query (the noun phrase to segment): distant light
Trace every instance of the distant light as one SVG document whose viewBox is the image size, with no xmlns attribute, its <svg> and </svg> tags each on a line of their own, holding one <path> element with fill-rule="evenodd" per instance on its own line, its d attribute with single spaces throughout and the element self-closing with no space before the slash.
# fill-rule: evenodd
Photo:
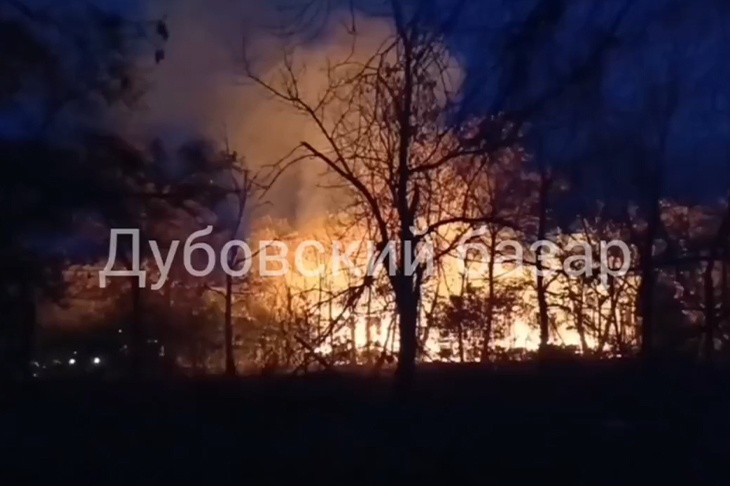
<svg viewBox="0 0 730 486">
<path fill-rule="evenodd" d="M 72 358 L 71 359 L 70 358 L 68 362 L 69 364 L 70 365 L 75 365 L 76 361 L 76 360 Z"/>
<path fill-rule="evenodd" d="M 93 363 L 96 365 L 100 364 L 101 363 L 101 359 L 98 357 L 94 357 L 93 359 Z"/>
</svg>

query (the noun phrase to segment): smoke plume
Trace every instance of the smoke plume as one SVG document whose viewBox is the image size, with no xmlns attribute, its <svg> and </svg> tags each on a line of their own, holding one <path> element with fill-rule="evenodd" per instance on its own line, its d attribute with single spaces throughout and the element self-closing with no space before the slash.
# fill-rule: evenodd
<svg viewBox="0 0 730 486">
<path fill-rule="evenodd" d="M 171 34 L 164 60 L 149 73 L 150 86 L 145 98 L 143 109 L 135 113 L 129 124 L 142 136 L 161 137 L 171 144 L 202 136 L 235 150 L 254 169 L 268 166 L 288 154 L 304 140 L 315 144 L 322 138 L 313 123 L 253 83 L 244 75 L 244 53 L 264 79 L 271 79 L 281 67 L 284 51 L 281 37 L 273 36 L 271 26 L 281 19 L 282 12 L 267 2 L 252 0 L 178 0 L 153 4 L 146 14 L 148 18 L 165 18 Z M 372 56 L 393 33 L 393 25 L 386 19 L 343 11 L 330 13 L 323 30 L 317 36 L 288 39 L 287 44 L 296 46 L 294 57 L 296 64 L 306 68 L 299 80 L 307 98 L 315 98 L 327 83 L 326 63 L 346 59 L 364 61 Z M 313 161 L 307 161 L 291 169 L 270 192 L 270 211 L 277 217 L 286 218 L 296 226 L 336 206 L 329 198 L 330 192 L 317 187 L 323 170 Z M 357 28 L 356 36 L 349 32 L 354 22 Z"/>
<path fill-rule="evenodd" d="M 251 0 L 179 0 L 174 2 L 154 1 L 144 14 L 147 18 L 165 18 L 170 34 L 163 61 L 145 73 L 146 92 L 140 105 L 123 122 L 130 135 L 141 141 L 159 137 L 172 147 L 191 139 L 206 138 L 222 147 L 226 145 L 243 157 L 252 169 L 265 167 L 282 158 L 303 140 L 312 138 L 315 129 L 283 103 L 275 100 L 261 88 L 253 85 L 244 73 L 244 54 L 256 64 L 257 72 L 273 72 L 282 58 L 283 48 L 281 40 L 272 34 L 272 28 L 280 13 L 267 2 Z M 323 192 L 317 188 L 317 175 L 322 171 L 309 167 L 295 167 L 279 180 L 268 196 L 271 203 L 268 211 L 277 217 L 288 219 L 294 224 L 319 212 L 324 205 Z M 304 46 L 296 55 L 309 65 L 321 64 L 330 55 L 349 50 L 350 40 L 329 32 L 323 45 L 319 39 L 316 45 Z M 308 89 L 316 90 L 319 83 L 315 69 L 310 69 L 307 82 Z M 376 31 L 369 29 L 368 36 L 380 34 Z"/>
</svg>

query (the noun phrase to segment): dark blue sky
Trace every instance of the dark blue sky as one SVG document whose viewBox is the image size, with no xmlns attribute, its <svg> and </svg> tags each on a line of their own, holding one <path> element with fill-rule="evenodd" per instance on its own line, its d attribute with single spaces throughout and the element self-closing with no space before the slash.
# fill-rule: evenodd
<svg viewBox="0 0 730 486">
<path fill-rule="evenodd" d="M 532 121 L 530 134 L 546 156 L 557 161 L 573 160 L 600 146 L 604 156 L 626 170 L 642 162 L 642 157 L 660 156 L 666 161 L 668 187 L 673 195 L 704 197 L 719 195 L 730 183 L 730 124 L 727 113 L 730 108 L 729 33 L 725 27 L 730 19 L 730 6 L 720 0 L 681 1 L 675 0 L 635 0 L 618 33 L 618 44 L 605 61 L 591 88 L 585 87 L 582 98 L 572 92 Z M 606 2 L 585 0 L 572 2 L 550 37 L 545 39 L 527 60 L 528 68 L 525 73 L 529 93 L 538 93 L 566 73 L 590 51 L 601 31 L 607 29 L 623 1 Z M 504 39 L 506 21 L 520 16 L 514 12 L 528 12 L 535 1 L 482 0 L 471 4 L 467 19 L 488 27 L 453 40 L 470 71 L 467 79 L 478 96 L 469 102 L 472 109 L 487 111 L 501 94 L 499 83 L 502 65 L 496 61 L 495 55 Z M 98 5 L 119 10 L 130 16 L 147 16 L 151 2 L 123 0 L 93 0 Z M 212 9 L 211 14 L 224 18 L 237 0 L 199 1 Z M 6 133 L 18 130 L 18 118 L 0 113 L 0 130 Z M 154 3 L 156 13 L 182 4 L 161 0 Z M 57 0 L 24 0 L 33 5 L 58 5 Z M 666 145 L 659 147 L 659 136 L 666 129 Z M 176 33 L 172 26 L 170 43 L 175 43 Z M 518 97 L 516 105 L 525 100 Z"/>
<path fill-rule="evenodd" d="M 681 2 L 670 0 L 635 0 L 617 33 L 617 45 L 601 65 L 593 86 L 587 83 L 582 98 L 574 89 L 567 93 L 564 99 L 533 121 L 539 126 L 531 131 L 543 153 L 558 163 L 584 157 L 600 148 L 602 157 L 626 171 L 652 157 L 661 157 L 666 164 L 667 194 L 677 197 L 706 200 L 720 195 L 730 187 L 730 70 L 726 59 L 730 58 L 729 32 L 726 28 L 730 19 L 730 5 L 716 0 Z M 557 40 L 546 41 L 529 61 L 533 68 L 526 71 L 533 93 L 540 92 L 590 50 L 594 44 L 591 39 L 607 29 L 624 2 L 585 2 L 568 2 L 579 7 L 569 10 L 557 29 Z M 465 52 L 475 65 L 481 65 L 482 57 L 490 54 L 473 47 Z M 490 82 L 499 78 L 490 74 L 472 79 L 494 90 Z M 667 129 L 666 144 L 660 147 L 659 138 L 663 129 Z"/>
</svg>

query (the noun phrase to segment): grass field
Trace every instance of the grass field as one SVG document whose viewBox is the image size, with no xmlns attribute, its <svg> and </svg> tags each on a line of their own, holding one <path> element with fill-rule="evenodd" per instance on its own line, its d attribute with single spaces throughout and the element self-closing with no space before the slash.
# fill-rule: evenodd
<svg viewBox="0 0 730 486">
<path fill-rule="evenodd" d="M 390 379 L 366 377 L 353 372 L 337 376 L 330 375 L 154 382 L 53 381 L 7 388 L 2 400 L 3 474 L 47 482 L 139 483 L 181 481 L 199 483 L 284 484 L 336 481 L 341 484 L 389 484 L 395 481 L 455 484 L 508 484 L 530 482 L 557 484 L 695 484 L 729 484 L 730 434 L 730 382 L 723 372 L 674 367 L 648 369 L 629 363 L 599 363 L 591 365 L 540 366 L 525 364 L 489 369 L 477 366 L 433 366 L 420 368 L 412 395 L 403 401 L 392 399 Z"/>
</svg>

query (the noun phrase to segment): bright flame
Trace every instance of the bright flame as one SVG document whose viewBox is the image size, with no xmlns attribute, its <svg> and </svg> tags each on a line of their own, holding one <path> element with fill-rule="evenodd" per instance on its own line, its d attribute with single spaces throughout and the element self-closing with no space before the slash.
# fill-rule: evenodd
<svg viewBox="0 0 730 486">
<path fill-rule="evenodd" d="M 353 263 L 363 271 L 366 267 L 368 255 L 366 251 L 369 231 L 365 226 L 343 221 L 340 217 L 313 221 L 304 229 L 283 235 L 282 239 L 287 243 L 290 250 L 287 256 L 291 271 L 280 277 L 266 280 L 263 291 L 276 301 L 275 305 L 284 306 L 283 295 L 296 296 L 296 311 L 308 313 L 321 332 L 326 332 L 330 322 L 337 321 L 330 340 L 319 344 L 315 350 L 325 355 L 334 352 L 333 342 L 350 342 L 359 353 L 369 350 L 386 350 L 398 352 L 397 318 L 387 282 L 376 280 L 376 285 L 383 282 L 385 291 L 380 295 L 367 289 L 350 305 L 345 305 L 346 297 L 362 285 L 362 278 L 347 269 L 336 271 L 332 249 L 335 244 L 360 249 L 351 254 Z M 533 284 L 535 278 L 531 267 L 515 268 L 496 260 L 494 273 L 500 285 L 513 284 L 519 291 L 516 308 L 512 311 L 502 336 L 490 339 L 492 348 L 537 350 L 540 342 L 537 321 L 537 299 Z M 575 327 L 575 315 L 554 297 L 565 294 L 568 287 L 576 287 L 579 283 L 565 276 L 550 280 L 548 291 L 550 295 L 551 343 L 582 348 L 581 337 Z M 434 274 L 423 286 L 423 304 L 419 324 L 421 336 L 426 332 L 427 313 L 435 301 L 458 293 L 459 283 L 464 280 L 464 270 L 456 256 L 448 255 Z M 423 344 L 427 360 L 440 360 L 444 349 L 456 350 L 457 340 L 454 336 L 441 337 L 437 329 L 430 329 Z M 297 269 L 294 250 L 304 241 L 318 241 L 325 249 L 324 254 L 313 251 L 302 252 L 305 270 L 301 272 Z M 594 312 L 604 314 L 611 312 L 605 292 L 593 290 L 593 295 L 586 297 L 602 303 Z M 594 333 L 586 331 L 584 335 L 585 345 L 590 349 L 599 345 Z M 623 297 L 615 312 L 621 307 L 630 309 L 632 295 Z M 269 227 L 256 233 L 260 239 L 271 238 L 273 230 Z M 484 279 L 468 277 L 469 283 L 477 287 L 486 287 Z M 316 276 L 306 274 L 318 268 L 323 270 Z M 454 227 L 447 231 L 456 232 L 459 228 Z"/>
</svg>

